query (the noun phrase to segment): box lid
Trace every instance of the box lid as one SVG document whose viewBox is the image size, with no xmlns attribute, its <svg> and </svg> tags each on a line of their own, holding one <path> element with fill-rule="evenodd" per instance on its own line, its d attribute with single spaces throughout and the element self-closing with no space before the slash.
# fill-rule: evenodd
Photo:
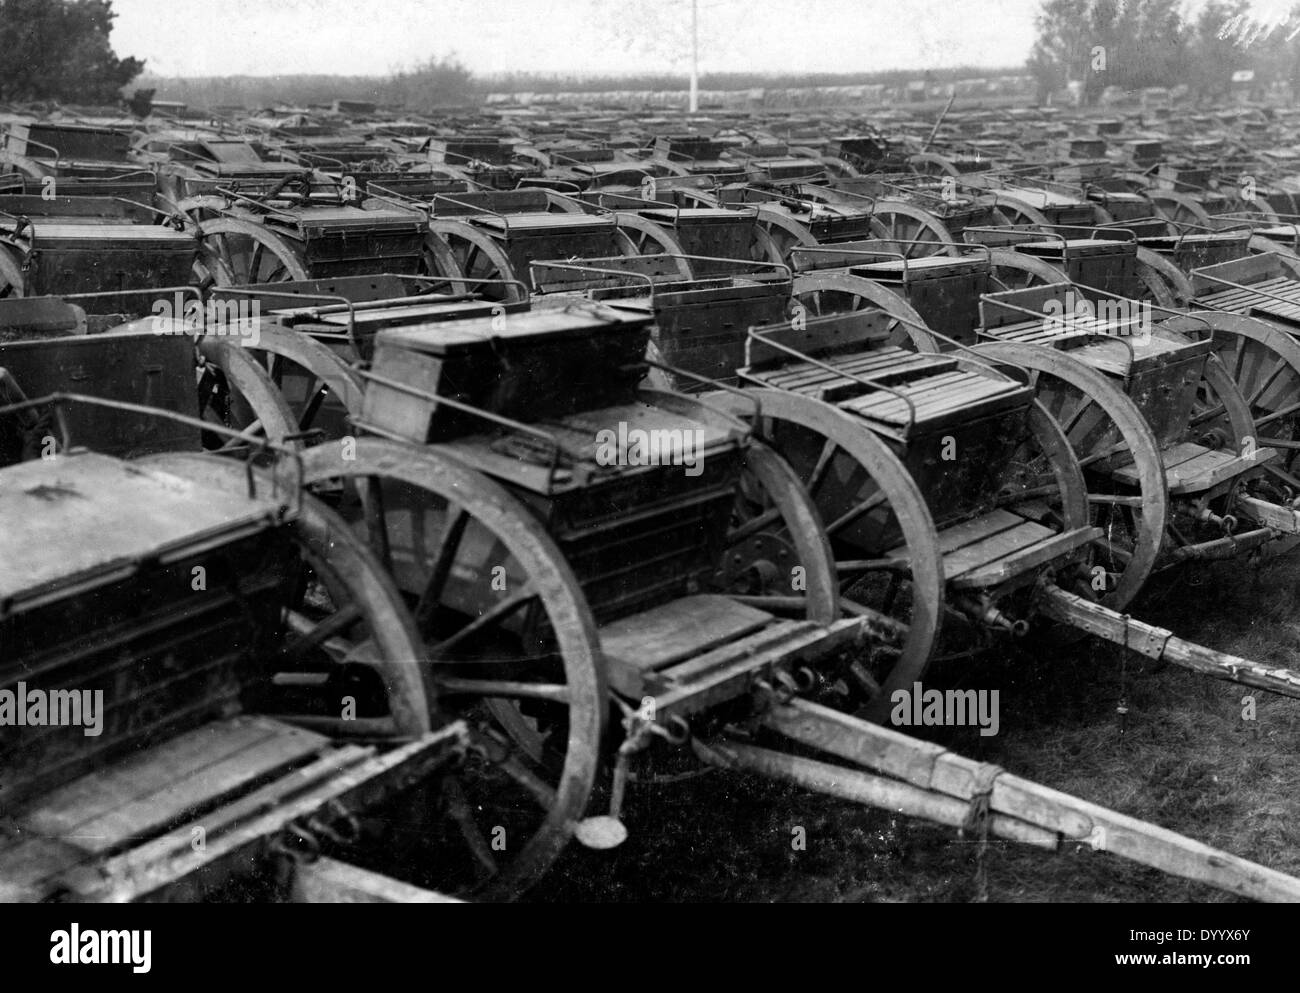
<svg viewBox="0 0 1300 993">
<path fill-rule="evenodd" d="M 665 208 L 663 209 L 646 209 L 639 212 L 642 216 L 654 221 L 670 223 L 680 221 L 715 223 L 730 223 L 753 220 L 757 217 L 757 210 L 753 208 L 738 209 L 734 208 L 684 208 L 680 210 Z"/>
<path fill-rule="evenodd" d="M 196 247 L 195 239 L 189 234 L 162 225 L 98 224 L 58 223 L 51 224 L 38 221 L 33 224 L 35 248 L 47 247 L 53 242 L 92 242 L 98 245 L 106 243 L 128 244 L 133 248 L 155 245 L 192 250 Z"/>
<path fill-rule="evenodd" d="M 505 216 L 487 215 L 474 216 L 473 222 L 477 225 L 503 233 L 548 233 L 554 231 L 593 230 L 612 230 L 615 226 L 615 218 L 611 216 L 592 215 L 571 213 L 531 213 Z"/>
<path fill-rule="evenodd" d="M 436 323 L 425 323 L 382 331 L 376 338 L 376 347 L 405 349 L 441 356 L 469 350 L 493 348 L 503 344 L 525 344 L 546 340 L 586 338 L 601 331 L 637 331 L 650 323 L 650 318 L 628 311 L 618 311 L 605 307 L 580 308 L 576 306 L 563 309 L 551 309 Z"/>
<path fill-rule="evenodd" d="M 0 471 L 0 519 L 22 525 L 0 528 L 0 617 L 8 612 L 14 600 L 32 599 L 78 585 L 111 580 L 130 571 L 143 560 L 164 559 L 218 538 L 268 526 L 279 514 L 278 501 L 224 492 L 163 472 L 93 453 L 20 463 Z"/>
</svg>

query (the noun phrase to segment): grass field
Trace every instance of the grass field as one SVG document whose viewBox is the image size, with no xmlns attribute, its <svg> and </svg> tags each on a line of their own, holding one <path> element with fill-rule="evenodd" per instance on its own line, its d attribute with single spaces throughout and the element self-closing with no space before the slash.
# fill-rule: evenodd
<svg viewBox="0 0 1300 993">
<path fill-rule="evenodd" d="M 1300 703 L 1131 657 L 1122 665 L 1117 649 L 1090 640 L 1052 657 L 1017 651 L 933 668 L 925 684 L 1000 690 L 1001 732 L 981 738 L 975 728 L 945 729 L 933 739 L 968 757 L 996 763 L 1012 772 L 1157 824 L 1282 871 L 1300 876 L 1300 759 L 1290 753 L 1300 735 Z M 596 853 L 572 845 L 530 899 L 536 901 L 968 901 L 980 898 L 978 844 L 946 829 L 739 775 L 712 773 L 677 785 L 634 788 L 624 817 L 632 837 L 615 852 Z M 1276 664 L 1296 665 L 1300 646 L 1300 554 L 1262 564 L 1224 563 L 1160 578 L 1131 613 L 1221 650 Z M 993 840 L 983 858 L 990 901 L 1225 901 L 1231 896 L 1086 848 L 1053 854 Z M 1255 697 L 1255 720 L 1243 720 L 1243 697 Z M 806 851 L 792 845 L 796 826 L 806 829 Z M 1116 708 L 1122 694 L 1128 709 L 1123 728 Z"/>
</svg>

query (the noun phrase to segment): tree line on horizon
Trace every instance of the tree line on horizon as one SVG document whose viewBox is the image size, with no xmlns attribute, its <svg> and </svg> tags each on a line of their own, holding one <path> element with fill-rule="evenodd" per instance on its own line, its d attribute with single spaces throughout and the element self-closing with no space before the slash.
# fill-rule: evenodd
<svg viewBox="0 0 1300 993">
<path fill-rule="evenodd" d="M 422 66 L 383 77 L 310 75 L 275 77 L 142 77 L 137 85 L 154 89 L 156 99 L 178 101 L 196 107 L 236 106 L 251 109 L 270 106 L 321 106 L 336 99 L 364 101 L 421 112 L 476 103 L 490 93 L 533 93 L 686 90 L 689 78 L 675 74 L 584 75 L 516 72 L 497 76 L 477 77 L 454 59 L 434 59 Z M 945 83 L 963 79 L 1024 74 L 1024 68 L 961 67 L 936 71 L 896 70 L 865 73 L 766 73 L 738 72 L 701 74 L 701 90 L 747 90 L 751 89 L 905 84 L 923 77 L 927 82 Z"/>
<path fill-rule="evenodd" d="M 1200 99 L 1221 100 L 1231 92 L 1234 72 L 1253 72 L 1252 88 L 1261 93 L 1276 82 L 1300 88 L 1300 32 L 1300 3 L 1291 8 L 1289 17 L 1271 25 L 1255 18 L 1250 0 L 1212 0 L 1197 8 L 1187 9 L 1181 0 L 1045 0 L 1036 19 L 1038 36 L 1027 63 L 1040 95 L 1059 92 L 1075 82 L 1083 103 L 1095 103 L 1108 86 L 1129 91 L 1186 84 Z"/>
</svg>

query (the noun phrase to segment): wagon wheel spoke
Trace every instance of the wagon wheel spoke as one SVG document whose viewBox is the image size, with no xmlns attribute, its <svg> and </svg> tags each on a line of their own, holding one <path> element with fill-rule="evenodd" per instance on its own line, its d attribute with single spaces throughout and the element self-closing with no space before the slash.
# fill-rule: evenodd
<svg viewBox="0 0 1300 993">
<path fill-rule="evenodd" d="M 435 657 L 446 658 L 451 651 L 479 633 L 511 616 L 537 597 L 536 592 L 530 584 L 503 599 L 450 636 L 430 646 L 430 651 Z"/>
<path fill-rule="evenodd" d="M 479 276 L 480 272 L 475 263 L 481 261 L 481 252 L 477 245 L 469 244 L 462 262 L 463 268 L 467 276 Z"/>
<path fill-rule="evenodd" d="M 392 552 L 392 544 L 388 527 L 388 517 L 385 511 L 385 500 L 381 478 L 376 476 L 359 480 L 358 487 L 360 491 L 366 529 L 369 536 L 372 547 L 386 570 L 391 572 L 393 567 Z"/>
<path fill-rule="evenodd" d="M 833 439 L 828 439 L 823 446 L 811 473 L 805 482 L 809 494 L 815 495 L 819 486 L 824 480 L 838 446 Z"/>
<path fill-rule="evenodd" d="M 233 271 L 233 254 L 230 248 L 228 239 L 226 234 L 223 232 L 216 235 L 216 253 L 218 260 Z"/>
<path fill-rule="evenodd" d="M 302 431 L 307 431 L 314 422 L 323 404 L 330 392 L 328 384 L 316 376 L 306 394 L 308 400 L 298 421 L 299 427 Z"/>
<path fill-rule="evenodd" d="M 741 522 L 733 525 L 732 529 L 728 531 L 725 540 L 726 547 L 731 547 L 742 542 L 756 533 L 768 527 L 780 519 L 780 512 L 778 508 L 769 506 L 757 514 L 751 509 L 738 509 L 741 516 Z M 744 502 L 737 500 L 738 505 Z"/>
<path fill-rule="evenodd" d="M 1261 399 L 1269 389 L 1282 375 L 1291 371 L 1285 363 L 1277 362 L 1271 372 L 1248 398 L 1246 403 L 1253 410 Z"/>
<path fill-rule="evenodd" d="M 524 788 L 525 792 L 536 804 L 539 809 L 546 810 L 555 804 L 555 791 L 553 787 L 529 768 L 512 753 L 508 755 L 498 763 L 498 767 L 513 780 Z"/>
<path fill-rule="evenodd" d="M 1200 409 L 1191 416 L 1189 423 L 1193 426 L 1198 426 L 1209 421 L 1217 419 L 1223 416 L 1226 411 L 1226 407 L 1221 403 Z"/>
<path fill-rule="evenodd" d="M 361 607 L 354 603 L 341 608 L 321 619 L 314 621 L 303 613 L 291 610 L 287 612 L 287 619 L 291 628 L 298 633 L 298 637 L 281 648 L 280 654 L 287 662 L 294 663 L 303 660 L 308 654 L 332 641 L 337 642 L 337 637 L 357 622 L 361 616 Z M 337 648 L 329 654 L 336 654 Z"/>
<path fill-rule="evenodd" d="M 458 829 L 462 838 L 473 857 L 489 878 L 494 877 L 498 874 L 498 866 L 487 841 L 483 835 L 458 777 L 454 775 L 449 775 L 443 778 L 442 787 L 445 808 Z"/>
<path fill-rule="evenodd" d="M 431 621 L 433 613 L 439 603 L 467 525 L 470 519 L 463 507 L 457 506 L 451 512 L 433 552 L 430 574 L 416 608 L 415 617 L 418 628 L 425 631 Z"/>
<path fill-rule="evenodd" d="M 255 243 L 252 247 L 249 257 L 248 269 L 246 274 L 249 278 L 249 283 L 259 283 L 265 281 L 260 278 L 262 264 L 264 253 L 264 246 L 260 243 Z"/>
<path fill-rule="evenodd" d="M 1081 393 L 1072 409 L 1067 412 L 1063 412 L 1057 415 L 1058 419 L 1062 428 L 1068 436 L 1074 434 L 1084 416 L 1095 403 L 1092 397 Z"/>
</svg>

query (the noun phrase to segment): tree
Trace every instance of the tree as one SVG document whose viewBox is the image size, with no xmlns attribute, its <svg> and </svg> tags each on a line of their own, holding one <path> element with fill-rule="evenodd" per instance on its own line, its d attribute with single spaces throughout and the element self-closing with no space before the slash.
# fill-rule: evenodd
<svg viewBox="0 0 1300 993">
<path fill-rule="evenodd" d="M 1187 68 L 1189 32 L 1181 14 L 1179 0 L 1045 0 L 1037 18 L 1038 36 L 1027 65 L 1042 90 L 1055 91 L 1072 81 L 1081 84 L 1084 102 L 1093 103 L 1105 87 L 1114 85 L 1130 91 L 1150 86 L 1172 85 L 1181 81 Z"/>
<path fill-rule="evenodd" d="M 1200 12 L 1196 21 L 1193 42 L 1193 58 L 1188 82 L 1196 89 L 1199 96 L 1217 102 L 1228 96 L 1232 72 L 1247 67 L 1248 53 L 1239 45 L 1229 28 L 1248 12 L 1248 0 L 1233 0 L 1229 2 L 1210 0 Z"/>
<path fill-rule="evenodd" d="M 121 88 L 139 75 L 144 66 L 143 61 L 133 58 L 118 59 L 109 40 L 114 16 L 111 0 L 0 0 L 0 93 L 0 101 L 58 100 L 63 102 L 117 104 Z"/>
<path fill-rule="evenodd" d="M 431 57 L 412 68 L 396 71 L 377 91 L 385 103 L 407 107 L 412 110 L 428 113 L 444 107 L 467 104 L 476 97 L 476 88 L 473 74 L 453 56 Z"/>
</svg>

